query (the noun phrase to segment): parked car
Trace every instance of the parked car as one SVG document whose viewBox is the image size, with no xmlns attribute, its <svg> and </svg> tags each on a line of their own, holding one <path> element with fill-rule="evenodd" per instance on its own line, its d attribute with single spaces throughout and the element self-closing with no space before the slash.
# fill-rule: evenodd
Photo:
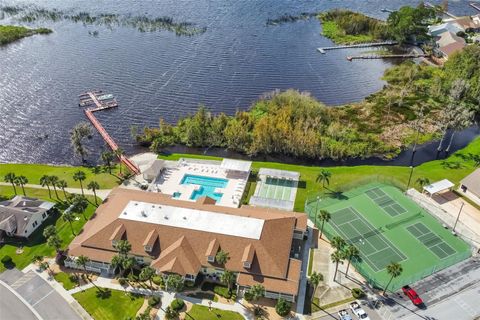
<svg viewBox="0 0 480 320">
<path fill-rule="evenodd" d="M 415 306 L 419 306 L 423 305 L 423 301 L 422 300 L 418 295 L 415 290 L 410 287 L 407 285 L 403 287 L 402 286 L 402 290 L 406 296 L 410 299 Z"/>
<path fill-rule="evenodd" d="M 343 309 L 338 312 L 338 313 L 340 320 L 352 320 L 352 318 L 351 317 L 346 309 Z"/>
<path fill-rule="evenodd" d="M 358 302 L 355 301 L 350 304 L 350 308 L 355 315 L 360 319 L 365 320 L 370 320 L 367 313 L 361 307 Z"/>
</svg>

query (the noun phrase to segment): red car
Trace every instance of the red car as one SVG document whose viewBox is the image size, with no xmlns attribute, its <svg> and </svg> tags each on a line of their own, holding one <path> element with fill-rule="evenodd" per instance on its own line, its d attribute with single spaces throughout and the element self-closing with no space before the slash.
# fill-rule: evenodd
<svg viewBox="0 0 480 320">
<path fill-rule="evenodd" d="M 410 299 L 415 306 L 419 306 L 423 305 L 423 301 L 422 300 L 418 295 L 415 290 L 408 286 L 408 285 L 403 287 L 402 286 L 402 290 L 406 296 Z"/>
</svg>

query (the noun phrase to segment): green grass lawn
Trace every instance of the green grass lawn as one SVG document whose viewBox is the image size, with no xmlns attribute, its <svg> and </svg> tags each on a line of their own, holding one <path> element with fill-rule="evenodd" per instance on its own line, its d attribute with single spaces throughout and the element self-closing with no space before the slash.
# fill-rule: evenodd
<svg viewBox="0 0 480 320">
<path fill-rule="evenodd" d="M 54 175 L 66 181 L 69 187 L 80 187 L 80 183 L 73 180 L 73 174 L 79 170 L 84 171 L 86 175 L 86 179 L 83 183 L 84 187 L 91 181 L 93 180 L 98 182 L 101 189 L 109 189 L 117 186 L 121 183 L 120 179 L 116 176 L 119 173 L 118 164 L 111 174 L 103 169 L 96 173 L 95 170 L 101 169 L 98 167 L 82 167 L 60 166 L 37 164 L 0 164 L 0 181 L 4 182 L 4 177 L 7 173 L 12 172 L 17 176 L 22 175 L 26 176 L 30 184 L 38 184 L 42 175 Z M 126 171 L 123 167 L 122 172 Z"/>
<path fill-rule="evenodd" d="M 391 181 L 406 188 L 410 172 L 409 167 L 395 166 L 341 166 L 324 168 L 316 166 L 310 166 L 279 163 L 254 161 L 252 167 L 253 172 L 258 172 L 259 168 L 271 168 L 275 169 L 297 171 L 301 175 L 294 208 L 297 211 L 303 212 L 306 198 L 314 197 L 319 193 L 321 194 L 331 192 L 331 190 L 340 191 L 346 190 L 352 186 L 365 182 L 385 179 Z M 411 187 L 420 187 L 414 183 L 420 177 L 424 177 L 429 178 L 432 182 L 444 179 L 448 179 L 456 184 L 467 175 L 475 170 L 475 164 L 471 157 L 472 154 L 480 154 L 480 138 L 477 138 L 465 148 L 454 153 L 446 160 L 437 160 L 428 162 L 414 168 Z M 221 160 L 222 158 L 190 154 L 172 154 L 170 155 L 161 155 L 160 158 L 170 160 L 177 160 L 180 158 L 196 158 L 216 160 Z M 328 189 L 323 188 L 321 183 L 316 182 L 316 178 L 322 169 L 326 169 L 332 173 Z M 247 201 L 255 190 L 256 184 L 253 180 L 249 186 Z"/>
<path fill-rule="evenodd" d="M 62 283 L 63 287 L 67 290 L 70 290 L 76 287 L 78 284 L 77 282 L 73 282 L 70 278 L 70 275 L 64 272 L 59 272 L 55 274 L 54 277 L 56 281 Z"/>
<path fill-rule="evenodd" d="M 190 315 L 189 319 L 202 320 L 222 319 L 223 320 L 244 320 L 244 317 L 237 312 L 221 310 L 220 309 L 212 308 L 212 311 L 209 311 L 208 307 L 200 305 L 194 305 L 188 313 Z"/>
<path fill-rule="evenodd" d="M 55 250 L 47 245 L 42 233 L 44 228 L 49 225 L 53 224 L 55 225 L 59 236 L 62 241 L 62 247 L 66 248 L 75 237 L 72 233 L 69 223 L 64 221 L 59 214 L 51 215 L 27 240 L 15 239 L 9 238 L 5 244 L 0 249 L 0 258 L 6 255 L 10 255 L 17 269 L 22 269 L 30 264 L 34 255 L 51 256 L 55 256 Z M 48 191 L 43 189 L 37 189 L 25 188 L 27 196 L 34 197 L 58 203 L 60 208 L 64 209 L 69 206 L 54 198 L 49 198 Z M 0 199 L 9 199 L 14 196 L 12 188 L 5 186 L 0 186 Z M 80 214 L 79 219 L 71 223 L 76 234 L 78 234 L 86 222 Z M 90 203 L 84 215 L 89 219 L 93 214 L 95 210 L 95 206 Z M 15 250 L 19 247 L 23 247 L 23 253 L 17 255 Z M 4 264 L 0 264 L 0 272 L 5 270 Z M 93 196 L 86 197 L 93 203 Z M 52 197 L 55 197 L 54 193 L 52 191 Z M 63 195 L 61 192 L 59 195 Z"/>
<path fill-rule="evenodd" d="M 123 291 L 103 289 L 105 293 L 101 293 L 95 288 L 91 288 L 84 291 L 73 294 L 73 296 L 92 317 L 96 320 L 114 320 L 134 318 L 144 301 L 144 297 L 130 294 L 126 295 Z"/>
</svg>

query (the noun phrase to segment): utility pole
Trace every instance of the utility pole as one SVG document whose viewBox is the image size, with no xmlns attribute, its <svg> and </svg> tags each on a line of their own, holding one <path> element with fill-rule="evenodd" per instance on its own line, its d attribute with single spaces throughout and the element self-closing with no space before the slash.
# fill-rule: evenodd
<svg viewBox="0 0 480 320">
<path fill-rule="evenodd" d="M 453 234 L 455 231 L 455 229 L 457 224 L 459 220 L 460 215 L 464 206 L 464 202 L 462 202 L 461 206 L 456 219 L 454 226 L 452 230 Z"/>
<path fill-rule="evenodd" d="M 412 155 L 410 161 L 410 173 L 406 190 L 407 192 L 410 186 L 414 168 L 414 158 L 416 151 L 417 146 L 420 132 L 420 121 L 423 117 L 423 105 L 422 105 L 418 114 L 418 118 L 416 122 L 416 136 L 414 141 L 414 145 L 412 149 Z"/>
</svg>

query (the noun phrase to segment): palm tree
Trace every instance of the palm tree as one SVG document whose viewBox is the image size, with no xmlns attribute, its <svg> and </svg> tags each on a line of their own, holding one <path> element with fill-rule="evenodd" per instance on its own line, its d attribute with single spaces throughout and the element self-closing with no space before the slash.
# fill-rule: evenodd
<svg viewBox="0 0 480 320">
<path fill-rule="evenodd" d="M 52 236 L 57 235 L 57 231 L 54 225 L 48 225 L 43 231 L 43 235 L 46 240 Z"/>
<path fill-rule="evenodd" d="M 416 180 L 416 181 L 419 186 L 423 189 L 423 187 L 424 187 L 430 184 L 430 180 L 428 178 L 424 177 L 421 177 Z"/>
<path fill-rule="evenodd" d="M 228 262 L 229 258 L 230 260 L 229 253 L 222 250 L 221 250 L 216 254 L 215 259 L 220 265 L 224 265 Z"/>
<path fill-rule="evenodd" d="M 131 244 L 127 241 L 129 240 L 120 240 L 116 243 L 115 247 L 121 256 L 126 257 L 131 250 Z"/>
<path fill-rule="evenodd" d="M 348 276 L 349 267 L 351 263 L 352 260 L 357 259 L 360 257 L 358 248 L 353 245 L 348 245 L 345 251 L 345 255 L 348 260 L 348 262 L 346 270 L 346 276 Z"/>
<path fill-rule="evenodd" d="M 231 292 L 231 288 L 232 284 L 235 279 L 235 276 L 233 272 L 228 270 L 224 270 L 223 274 L 221 275 L 220 280 L 228 287 L 228 291 Z"/>
<path fill-rule="evenodd" d="M 34 255 L 32 258 L 32 263 L 34 264 L 41 263 L 43 261 L 44 257 L 40 255 Z"/>
<path fill-rule="evenodd" d="M 124 258 L 119 255 L 114 255 L 111 260 L 110 265 L 113 269 L 114 271 L 118 268 L 120 273 L 122 273 L 123 262 Z"/>
<path fill-rule="evenodd" d="M 97 191 L 100 187 L 99 185 L 96 181 L 92 181 L 87 185 L 87 189 L 93 191 L 95 200 L 95 204 L 98 205 L 97 200 L 96 189 Z"/>
<path fill-rule="evenodd" d="M 11 183 L 12 186 L 15 194 L 16 195 L 17 193 L 15 185 L 16 179 L 16 175 L 14 173 L 10 172 L 11 173 L 7 173 L 4 177 L 5 182 L 7 182 Z"/>
<path fill-rule="evenodd" d="M 136 262 L 135 258 L 131 257 L 129 258 L 127 258 L 123 259 L 122 264 L 122 266 L 124 270 L 128 270 L 130 271 L 129 274 L 132 274 L 133 272 L 133 268 L 135 267 L 136 263 Z"/>
<path fill-rule="evenodd" d="M 84 218 L 84 220 L 88 220 L 87 219 L 85 215 L 85 210 L 87 209 L 88 205 L 88 200 L 84 196 L 76 194 L 72 197 L 72 201 L 71 212 L 78 214 L 82 214 Z"/>
<path fill-rule="evenodd" d="M 120 162 L 119 160 L 119 172 L 121 176 L 122 173 L 122 163 L 121 159 L 124 154 L 124 153 L 123 149 L 119 147 L 120 148 L 118 148 L 114 151 L 115 155 L 119 158 Z"/>
<path fill-rule="evenodd" d="M 330 178 L 332 175 L 333 174 L 329 171 L 324 169 L 322 169 L 318 175 L 316 179 L 316 182 L 322 182 L 323 189 L 324 187 L 325 189 L 325 184 L 329 185 Z"/>
<path fill-rule="evenodd" d="M 343 255 L 341 251 L 337 250 L 335 252 L 331 254 L 331 261 L 336 264 L 335 269 L 334 277 L 334 281 L 335 281 L 339 263 L 343 264 Z"/>
<path fill-rule="evenodd" d="M 322 222 L 321 227 L 320 239 L 321 238 L 322 238 L 324 226 L 324 223 L 329 221 L 331 217 L 330 213 L 328 211 L 324 210 L 320 210 L 319 214 L 318 215 L 318 219 Z"/>
<path fill-rule="evenodd" d="M 75 233 L 73 227 L 72 222 L 75 221 L 75 217 L 73 213 L 68 211 L 65 211 L 62 216 L 62 217 L 64 221 L 68 221 L 70 225 L 72 234 L 75 235 Z"/>
<path fill-rule="evenodd" d="M 81 189 L 82 195 L 84 195 L 83 184 L 83 182 L 86 178 L 86 173 L 80 170 L 78 171 L 76 171 L 73 176 L 74 181 L 79 181 Z"/>
<path fill-rule="evenodd" d="M 104 164 L 107 168 L 109 172 L 109 174 L 112 174 L 112 163 L 114 159 L 114 155 L 112 152 L 108 151 L 104 151 L 101 155 L 101 159 Z"/>
<path fill-rule="evenodd" d="M 53 175 L 49 177 L 50 184 L 53 186 L 55 194 L 57 199 L 59 199 L 59 197 L 57 191 L 57 184 L 59 180 L 60 179 L 56 176 Z"/>
<path fill-rule="evenodd" d="M 59 180 L 56 185 L 56 186 L 62 190 L 66 201 L 68 197 L 67 196 L 65 189 L 66 188 L 68 187 L 67 182 L 64 180 Z"/>
<path fill-rule="evenodd" d="M 24 187 L 28 182 L 28 180 L 25 176 L 21 175 L 16 177 L 15 182 L 16 184 L 21 186 L 24 197 L 26 195 Z"/>
<path fill-rule="evenodd" d="M 75 264 L 83 269 L 84 269 L 85 273 L 87 273 L 86 265 L 90 262 L 90 260 L 89 258 L 83 255 L 79 255 L 75 261 Z"/>
<path fill-rule="evenodd" d="M 40 179 L 40 185 L 43 187 L 47 187 L 49 194 L 49 198 L 51 198 L 50 181 L 50 177 L 47 175 L 43 175 Z"/>
<path fill-rule="evenodd" d="M 46 261 L 44 261 L 40 263 L 40 269 L 47 270 L 50 275 L 53 275 L 53 271 L 50 267 L 50 264 Z"/>
<path fill-rule="evenodd" d="M 403 268 L 400 263 L 395 262 L 391 262 L 388 266 L 387 264 L 387 272 L 391 277 L 385 288 L 383 292 L 383 294 L 384 296 L 386 292 L 393 279 L 399 276 L 400 276 L 403 271 Z"/>
<path fill-rule="evenodd" d="M 91 138 L 92 132 L 92 128 L 87 122 L 77 123 L 70 133 L 70 141 L 76 155 L 78 155 L 81 157 L 82 163 L 85 162 L 85 158 L 88 152 L 86 148 L 83 145 L 83 140 L 86 138 Z"/>
<path fill-rule="evenodd" d="M 155 275 L 156 274 L 155 269 L 149 266 L 147 266 L 143 268 L 142 269 L 139 276 L 143 281 L 149 281 L 151 291 L 152 291 L 153 294 L 153 290 L 154 292 L 152 282 L 153 278 Z"/>
<path fill-rule="evenodd" d="M 341 251 L 346 244 L 345 240 L 342 238 L 338 236 L 334 236 L 332 239 L 331 244 L 332 247 L 340 251 Z"/>
<path fill-rule="evenodd" d="M 51 235 L 47 240 L 47 244 L 55 249 L 57 253 L 60 251 L 61 247 L 61 240 L 58 236 L 57 234 L 53 234 L 55 235 Z"/>
<path fill-rule="evenodd" d="M 256 302 L 265 295 L 265 289 L 263 285 L 258 284 L 254 284 L 248 291 L 248 293 L 250 296 L 255 309 L 257 310 L 259 306 L 254 303 Z"/>
<path fill-rule="evenodd" d="M 315 295 L 315 293 L 320 282 L 323 281 L 323 275 L 314 271 L 310 276 L 310 278 L 309 280 L 314 290 L 312 297 L 312 300 Z"/>
</svg>

